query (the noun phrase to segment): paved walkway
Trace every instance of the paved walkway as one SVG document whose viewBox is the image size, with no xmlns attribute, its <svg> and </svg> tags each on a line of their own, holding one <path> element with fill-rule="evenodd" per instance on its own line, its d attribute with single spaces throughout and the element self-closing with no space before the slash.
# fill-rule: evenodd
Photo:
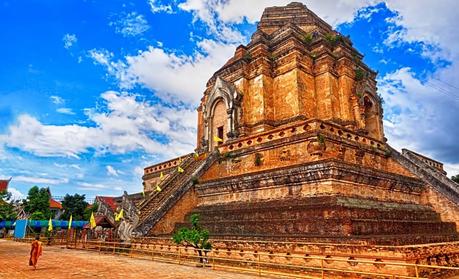
<svg viewBox="0 0 459 279">
<path fill-rule="evenodd" d="M 103 255 L 92 252 L 71 250 L 55 246 L 51 247 L 44 246 L 43 256 L 39 259 L 37 271 L 28 266 L 28 262 L 30 249 L 30 244 L 20 243 L 4 240 L 0 240 L 0 278 L 81 278 L 108 278 L 112 279 L 123 278 L 134 278 L 138 279 L 149 278 L 167 279 L 172 278 L 188 278 L 192 279 L 196 278 L 229 279 L 237 278 L 244 279 L 252 279 L 260 277 L 201 268 L 163 263 L 147 260 L 135 259 L 123 256 Z"/>
</svg>

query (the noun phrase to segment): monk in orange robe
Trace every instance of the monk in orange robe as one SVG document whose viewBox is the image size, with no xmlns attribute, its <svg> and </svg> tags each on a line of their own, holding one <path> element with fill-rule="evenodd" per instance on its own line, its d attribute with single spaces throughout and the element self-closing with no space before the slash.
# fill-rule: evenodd
<svg viewBox="0 0 459 279">
<path fill-rule="evenodd" d="M 39 236 L 36 236 L 35 240 L 32 242 L 30 256 L 29 262 L 29 266 L 33 266 L 35 270 L 36 268 L 36 267 L 38 259 L 42 254 L 42 242 L 39 241 Z"/>
</svg>

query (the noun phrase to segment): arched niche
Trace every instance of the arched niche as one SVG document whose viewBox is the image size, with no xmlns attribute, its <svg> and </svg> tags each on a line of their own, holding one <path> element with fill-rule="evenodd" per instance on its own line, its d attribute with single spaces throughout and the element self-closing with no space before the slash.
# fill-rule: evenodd
<svg viewBox="0 0 459 279">
<path fill-rule="evenodd" d="M 209 129 L 210 135 L 209 134 L 211 149 L 212 150 L 218 145 L 222 144 L 222 142 L 218 142 L 214 141 L 215 136 L 221 139 L 225 142 L 228 138 L 226 135 L 229 129 L 227 121 L 227 107 L 223 99 L 219 97 L 213 104 L 211 108 L 210 121 Z"/>
<path fill-rule="evenodd" d="M 239 136 L 238 127 L 242 112 L 240 104 L 241 102 L 242 96 L 236 89 L 234 85 L 225 81 L 219 77 L 217 77 L 215 84 L 208 96 L 203 107 L 204 129 L 204 134 L 202 140 L 203 147 L 209 151 L 214 150 L 216 145 L 221 144 L 214 141 L 214 136 L 217 136 L 225 141 Z"/>
<path fill-rule="evenodd" d="M 370 136 L 377 137 L 378 137 L 379 133 L 379 124 L 380 120 L 379 109 L 379 105 L 372 97 L 367 94 L 365 94 L 363 98 L 363 103 L 364 111 L 363 115 L 365 124 L 365 128 Z"/>
</svg>

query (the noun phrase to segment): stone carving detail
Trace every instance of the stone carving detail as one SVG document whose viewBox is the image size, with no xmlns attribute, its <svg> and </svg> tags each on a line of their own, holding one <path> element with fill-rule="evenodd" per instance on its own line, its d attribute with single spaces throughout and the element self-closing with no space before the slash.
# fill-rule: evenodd
<svg viewBox="0 0 459 279">
<path fill-rule="evenodd" d="M 284 149 L 283 151 L 282 149 L 279 159 L 282 161 L 287 161 L 291 160 L 291 154 L 290 150 L 286 149 Z"/>
<path fill-rule="evenodd" d="M 322 155 L 326 148 L 325 143 L 326 142 L 321 142 L 317 139 L 313 139 L 315 140 L 311 140 L 307 146 L 307 150 L 310 155 L 315 156 L 322 156 Z"/>
<path fill-rule="evenodd" d="M 116 230 L 118 236 L 121 240 L 125 242 L 129 242 L 133 236 L 132 232 L 137 225 L 139 221 L 138 211 L 136 207 L 133 202 L 129 200 L 127 192 L 125 191 L 122 197 L 122 201 L 119 206 L 120 210 L 123 209 L 123 218 L 118 226 Z"/>
<path fill-rule="evenodd" d="M 242 114 L 241 103 L 242 95 L 237 90 L 234 85 L 229 83 L 218 77 L 213 88 L 210 92 L 203 107 L 204 127 L 204 133 L 202 143 L 207 143 L 207 148 L 210 152 L 210 144 L 208 144 L 211 137 L 211 120 L 213 116 L 213 110 L 215 106 L 222 99 L 226 107 L 227 119 L 227 138 L 236 138 L 239 134 L 239 124 Z"/>
</svg>

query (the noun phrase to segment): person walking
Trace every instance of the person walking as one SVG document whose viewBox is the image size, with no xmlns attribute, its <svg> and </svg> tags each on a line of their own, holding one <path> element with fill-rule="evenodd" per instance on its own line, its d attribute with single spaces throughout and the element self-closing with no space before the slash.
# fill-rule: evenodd
<svg viewBox="0 0 459 279">
<path fill-rule="evenodd" d="M 38 240 L 40 240 L 40 239 L 39 235 L 37 235 L 31 245 L 31 249 L 29 262 L 29 266 L 33 266 L 35 270 L 37 265 L 38 259 L 42 254 L 42 242 Z"/>
</svg>

